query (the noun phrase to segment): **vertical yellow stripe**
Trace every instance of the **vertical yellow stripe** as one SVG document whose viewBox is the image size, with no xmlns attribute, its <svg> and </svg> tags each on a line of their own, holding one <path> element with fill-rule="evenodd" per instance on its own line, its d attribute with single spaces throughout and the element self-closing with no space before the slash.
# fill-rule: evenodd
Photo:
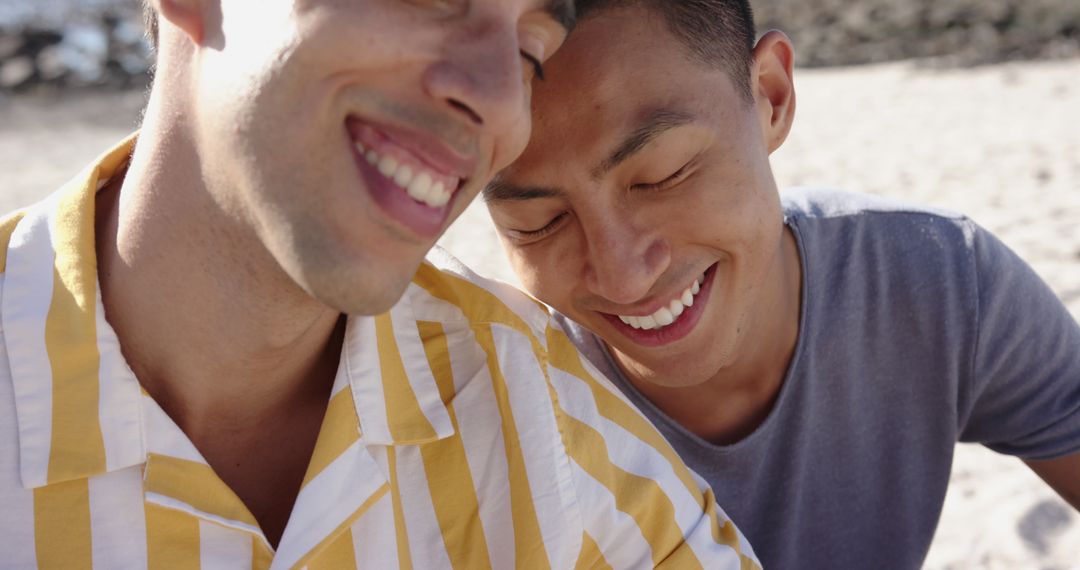
<svg viewBox="0 0 1080 570">
<path fill-rule="evenodd" d="M 597 380 L 590 375 L 581 362 L 579 353 L 566 335 L 554 329 L 548 329 L 548 346 L 551 365 L 580 379 L 589 387 L 600 415 L 618 425 L 649 445 L 665 458 L 670 463 L 689 493 L 699 499 L 699 504 L 705 509 L 705 503 L 698 488 L 689 471 L 671 446 L 647 420 L 616 396 L 603 387 L 599 386 Z"/>
<path fill-rule="evenodd" d="M 6 215 L 0 222 L 0 274 L 4 273 L 6 269 L 6 261 L 11 237 L 18 224 L 24 216 L 24 212 L 17 212 Z"/>
<path fill-rule="evenodd" d="M 479 504 L 463 441 L 458 435 L 420 446 L 421 453 L 428 479 L 429 490 L 440 527 L 445 548 L 453 568 L 463 570 L 482 570 L 491 568 L 487 543 L 479 514 Z M 443 402 L 449 404 L 455 395 L 454 382 L 447 339 L 442 324 L 422 321 L 417 324 L 427 357 Z M 452 407 L 448 405 L 449 419 L 459 435 L 456 414 Z"/>
<path fill-rule="evenodd" d="M 397 344 L 390 315 L 384 314 L 375 318 L 375 324 L 384 396 L 386 403 L 387 422 L 393 438 L 397 443 L 424 441 L 437 438 L 435 430 L 423 412 L 419 402 L 406 373 Z"/>
<path fill-rule="evenodd" d="M 357 414 L 351 390 L 347 388 L 341 390 L 330 400 L 302 486 L 306 486 L 352 445 L 359 439 L 359 431 Z"/>
<path fill-rule="evenodd" d="M 34 513 L 35 547 L 39 569 L 75 570 L 92 566 L 91 524 L 88 479 L 77 479 L 34 489 Z"/>
<path fill-rule="evenodd" d="M 583 535 L 582 548 L 575 566 L 576 569 L 585 570 L 613 570 L 612 566 L 605 559 L 599 547 L 591 536 L 586 531 Z"/>
<path fill-rule="evenodd" d="M 60 199 L 55 212 L 55 233 L 52 237 L 56 253 L 53 294 L 45 329 L 45 342 L 52 370 L 52 406 L 53 410 L 52 443 L 48 469 L 48 481 L 53 482 L 105 471 L 104 443 L 99 418 L 99 357 L 96 335 L 96 301 L 97 287 L 93 192 L 78 188 L 70 191 Z"/>
<path fill-rule="evenodd" d="M 647 420 L 620 399 L 603 387 L 590 375 L 581 362 L 579 353 L 567 336 L 562 332 L 549 328 L 547 333 L 549 354 L 551 365 L 580 379 L 589 387 L 600 415 L 623 428 L 654 449 L 665 458 L 690 495 L 694 497 L 703 511 L 715 508 L 708 502 L 710 497 L 705 497 L 699 489 L 690 472 L 671 446 Z M 711 528 L 714 540 L 719 543 L 723 540 L 717 518 L 712 517 Z M 575 442 L 569 441 L 568 448 Z M 737 547 L 737 542 L 729 546 Z"/>
<path fill-rule="evenodd" d="M 507 459 L 515 550 L 515 567 L 520 568 L 550 568 L 551 564 L 547 557 L 525 465 L 522 446 L 513 416 L 507 385 L 501 371 L 490 325 L 475 325 L 474 332 L 477 340 L 486 353 L 494 391 L 501 415 L 505 454 Z"/>
<path fill-rule="evenodd" d="M 412 570 L 412 566 L 409 540 L 403 508 L 401 501 L 401 490 L 398 483 L 396 455 L 396 449 L 392 446 L 387 448 L 388 466 L 390 481 L 390 488 L 398 554 L 399 566 L 400 570 Z"/>
<path fill-rule="evenodd" d="M 273 557 L 273 553 L 259 537 L 252 535 L 252 570 L 268 570 L 272 563 Z"/>
<path fill-rule="evenodd" d="M 752 559 L 744 553 L 740 551 L 739 553 L 740 561 L 740 570 L 762 570 L 761 566 L 759 566 L 757 562 Z M 725 529 L 729 530 L 734 534 L 735 528 L 734 524 L 729 521 L 725 524 Z"/>
<path fill-rule="evenodd" d="M 567 438 L 580 443 L 571 453 L 572 459 L 584 469 L 588 474 L 611 492 L 617 509 L 633 518 L 645 539 L 651 544 L 654 565 L 664 562 L 681 569 L 703 568 L 690 549 L 685 547 L 685 538 L 677 523 L 674 507 L 670 499 L 656 481 L 627 472 L 610 462 L 607 444 L 602 435 L 590 426 L 567 415 L 565 427 Z"/>
<path fill-rule="evenodd" d="M 356 570 L 357 566 L 354 547 L 353 536 L 351 529 L 347 529 L 335 539 L 313 558 L 307 565 L 309 570 Z"/>
<path fill-rule="evenodd" d="M 146 534 L 148 570 L 191 569 L 199 569 L 201 562 L 199 519 L 183 512 L 148 503 L 145 507 L 147 536 Z"/>
<path fill-rule="evenodd" d="M 647 420 L 608 390 L 599 385 L 598 381 L 590 375 L 581 362 L 580 354 L 566 335 L 550 327 L 547 332 L 549 356 L 552 366 L 579 378 L 588 385 L 600 414 L 636 436 L 663 456 L 668 462 L 688 493 L 697 500 L 704 513 L 710 520 L 710 527 L 713 541 L 730 547 L 739 553 L 742 566 L 748 568 L 758 568 L 757 564 L 743 553 L 734 525 L 727 519 L 721 523 L 712 489 L 708 488 L 703 492 L 698 487 L 689 470 L 670 445 Z M 579 442 L 570 437 L 566 444 L 572 455 Z"/>
<path fill-rule="evenodd" d="M 351 533 L 351 526 L 364 515 L 367 511 L 387 494 L 391 488 L 389 484 L 384 484 L 363 502 L 359 508 L 332 531 L 325 536 L 321 541 L 306 554 L 294 563 L 293 568 L 303 568 L 308 562 L 321 554 L 323 550 L 336 540 L 341 533 Z"/>
</svg>

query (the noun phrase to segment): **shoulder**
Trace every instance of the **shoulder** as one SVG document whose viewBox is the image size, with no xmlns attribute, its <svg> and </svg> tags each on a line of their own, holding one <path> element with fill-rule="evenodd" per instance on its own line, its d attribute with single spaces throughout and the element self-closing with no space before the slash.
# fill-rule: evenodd
<svg viewBox="0 0 1080 570">
<path fill-rule="evenodd" d="M 705 481 L 688 469 L 668 442 L 636 407 L 578 351 L 572 340 L 556 321 L 548 330 L 549 374 L 560 428 L 586 532 L 612 567 L 637 567 L 670 563 L 679 567 L 758 568 L 752 549 L 724 512 L 715 503 L 715 497 Z"/>
<path fill-rule="evenodd" d="M 673 449 L 617 388 L 601 375 L 580 353 L 546 306 L 504 283 L 480 277 L 441 250 L 435 250 L 420 269 L 404 299 L 417 321 L 440 320 L 449 345 L 458 347 L 449 358 L 457 392 L 452 401 L 459 423 L 469 418 L 501 418 L 507 466 L 512 473 L 527 473 L 538 511 L 563 515 L 538 517 L 540 532 L 562 546 L 551 553 L 551 560 L 572 560 L 585 539 L 614 567 L 635 567 L 685 559 L 706 561 L 752 559 L 752 551 L 716 505 L 710 490 L 686 468 Z M 462 438 L 476 433 L 461 425 Z"/>
<path fill-rule="evenodd" d="M 935 255 L 957 260 L 957 256 L 972 258 L 977 234 L 985 232 L 966 216 L 949 210 L 919 205 L 888 198 L 824 188 L 793 188 L 782 192 L 785 221 L 801 237 L 806 255 L 815 258 L 830 254 L 842 256 L 844 262 L 870 258 L 881 258 L 886 261 L 902 263 L 906 260 L 926 267 Z"/>
<path fill-rule="evenodd" d="M 849 219 L 854 220 L 884 218 L 920 217 L 943 220 L 949 223 L 964 223 L 969 220 L 963 215 L 950 210 L 911 203 L 881 196 L 820 187 L 794 187 L 781 191 L 781 198 L 785 216 L 789 219 L 808 220 L 836 220 Z"/>
</svg>

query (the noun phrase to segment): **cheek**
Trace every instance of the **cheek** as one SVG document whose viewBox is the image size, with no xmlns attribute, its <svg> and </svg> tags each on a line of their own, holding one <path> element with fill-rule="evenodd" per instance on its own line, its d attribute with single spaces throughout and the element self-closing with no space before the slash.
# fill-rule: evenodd
<svg viewBox="0 0 1080 570">
<path fill-rule="evenodd" d="M 512 267 L 524 287 L 534 296 L 546 302 L 546 298 L 549 291 L 549 283 L 545 280 L 545 276 L 550 277 L 551 270 L 543 268 L 540 263 L 526 252 L 520 249 L 512 249 L 509 255 Z"/>
<path fill-rule="evenodd" d="M 782 210 L 775 190 L 763 187 L 748 179 L 715 186 L 701 193 L 696 207 L 682 209 L 673 227 L 694 232 L 699 239 L 718 248 L 748 254 L 762 248 L 766 241 L 775 241 L 774 234 L 778 234 L 782 223 Z"/>
<path fill-rule="evenodd" d="M 559 256 L 552 254 L 551 248 L 533 247 L 511 249 L 509 255 L 512 266 L 523 286 L 536 298 L 562 311 L 573 288 L 573 276 L 559 260 Z"/>
</svg>

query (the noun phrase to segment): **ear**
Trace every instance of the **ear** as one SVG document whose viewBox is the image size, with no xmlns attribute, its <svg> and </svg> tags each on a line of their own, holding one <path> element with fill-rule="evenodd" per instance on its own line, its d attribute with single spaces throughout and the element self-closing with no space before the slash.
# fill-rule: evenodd
<svg viewBox="0 0 1080 570">
<path fill-rule="evenodd" d="M 793 46 L 787 36 L 780 31 L 772 30 L 762 36 L 754 48 L 751 78 L 751 86 L 766 142 L 770 153 L 779 148 L 786 139 L 793 122 L 796 105 L 796 101 L 793 80 Z"/>
<path fill-rule="evenodd" d="M 196 44 L 201 44 L 204 40 L 206 24 L 205 19 L 206 2 L 202 0 L 152 0 L 159 18 L 165 20 L 188 36 L 190 40 Z"/>
</svg>

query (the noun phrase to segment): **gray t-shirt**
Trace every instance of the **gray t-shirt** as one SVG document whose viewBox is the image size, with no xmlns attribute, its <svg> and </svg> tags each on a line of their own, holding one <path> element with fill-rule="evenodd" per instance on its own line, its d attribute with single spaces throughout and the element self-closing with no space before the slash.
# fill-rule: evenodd
<svg viewBox="0 0 1080 570">
<path fill-rule="evenodd" d="M 717 446 L 696 437 L 659 411 L 626 381 L 597 337 L 565 318 L 560 319 L 578 347 L 644 411 L 692 468 L 711 482 L 720 503 L 752 543 L 765 568 L 912 569 L 923 563 L 941 512 L 956 441 L 979 442 L 996 451 L 1031 459 L 1048 459 L 1080 451 L 1080 328 L 1051 290 L 1022 261 L 993 236 L 965 217 L 861 195 L 823 190 L 792 190 L 783 194 L 786 222 L 797 239 L 804 273 L 801 321 L 796 351 L 774 408 L 756 431 L 735 445 Z"/>
</svg>

